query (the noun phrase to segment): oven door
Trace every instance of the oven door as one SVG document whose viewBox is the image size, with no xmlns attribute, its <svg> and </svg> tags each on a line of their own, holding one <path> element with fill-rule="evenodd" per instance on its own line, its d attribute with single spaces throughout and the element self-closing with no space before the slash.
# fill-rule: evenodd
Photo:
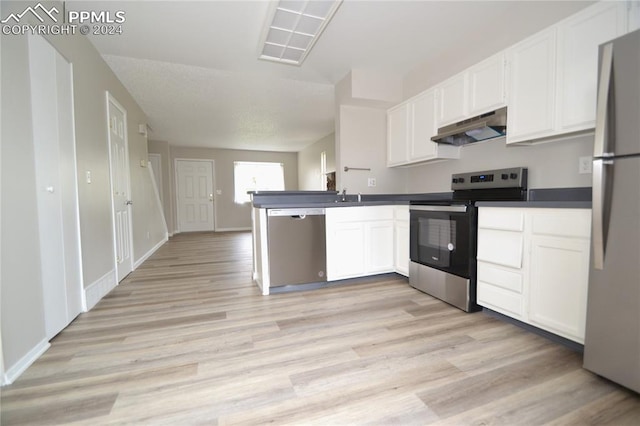
<svg viewBox="0 0 640 426">
<path fill-rule="evenodd" d="M 472 278 L 471 264 L 475 264 L 475 255 L 474 251 L 475 243 L 475 207 L 467 205 L 453 205 L 449 206 L 435 205 L 411 205 L 410 210 L 410 257 L 411 261 L 456 275 L 467 278 Z"/>
</svg>

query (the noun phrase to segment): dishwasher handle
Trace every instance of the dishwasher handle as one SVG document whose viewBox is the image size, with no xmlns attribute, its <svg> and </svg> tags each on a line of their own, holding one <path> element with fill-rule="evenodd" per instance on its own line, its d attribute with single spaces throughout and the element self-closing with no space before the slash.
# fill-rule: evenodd
<svg viewBox="0 0 640 426">
<path fill-rule="evenodd" d="M 268 209 L 267 215 L 271 217 L 276 216 L 285 216 L 300 220 L 304 219 L 308 216 L 325 216 L 325 208 L 310 208 L 300 209 L 292 208 L 284 209 Z"/>
</svg>

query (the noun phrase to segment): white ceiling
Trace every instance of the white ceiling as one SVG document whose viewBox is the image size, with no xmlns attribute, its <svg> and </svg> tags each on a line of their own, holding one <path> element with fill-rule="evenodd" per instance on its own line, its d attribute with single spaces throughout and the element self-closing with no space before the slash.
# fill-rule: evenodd
<svg viewBox="0 0 640 426">
<path fill-rule="evenodd" d="M 367 1 L 345 0 L 301 67 L 257 60 L 261 33 L 270 5 L 268 1 L 237 1 L 99 1 L 67 2 L 67 9 L 125 11 L 126 17 L 121 36 L 93 36 L 89 38 L 148 116 L 152 139 L 164 140 L 173 145 L 281 151 L 298 151 L 332 132 L 334 128 L 334 85 L 352 69 L 366 69 L 403 76 L 419 65 L 425 70 L 433 67 L 434 75 L 457 71 L 569 15 L 591 3 L 574 1 Z"/>
</svg>

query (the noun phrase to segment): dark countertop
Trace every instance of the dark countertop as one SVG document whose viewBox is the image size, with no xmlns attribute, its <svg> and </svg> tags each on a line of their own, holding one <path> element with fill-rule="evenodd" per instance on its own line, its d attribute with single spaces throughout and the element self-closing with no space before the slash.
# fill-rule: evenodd
<svg viewBox="0 0 640 426">
<path fill-rule="evenodd" d="M 259 208 L 275 209 L 290 208 L 304 208 L 308 207 L 323 208 L 386 205 L 407 205 L 412 201 L 432 201 L 451 200 L 452 192 L 400 194 L 362 194 L 360 203 L 357 194 L 348 194 L 345 202 L 341 201 L 342 195 L 334 191 L 265 191 L 252 193 L 253 206 Z M 528 201 L 482 201 L 475 204 L 480 207 L 509 207 L 532 208 L 591 208 L 591 187 L 579 187 L 577 188 L 540 188 L 530 189 L 528 193 Z"/>
<path fill-rule="evenodd" d="M 274 192 L 253 193 L 253 206 L 259 208 L 298 208 L 313 207 L 324 208 L 343 207 L 366 206 L 389 205 L 408 205 L 410 201 L 419 201 L 442 200 L 451 199 L 451 192 L 437 193 L 409 194 L 362 194 L 360 203 L 357 194 L 347 194 L 346 201 L 341 201 L 342 196 L 334 191 L 272 191 Z"/>
</svg>

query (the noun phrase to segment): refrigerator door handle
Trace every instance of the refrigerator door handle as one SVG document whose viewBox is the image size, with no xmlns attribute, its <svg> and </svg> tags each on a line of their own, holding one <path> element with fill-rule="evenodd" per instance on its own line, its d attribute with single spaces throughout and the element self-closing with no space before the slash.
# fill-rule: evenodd
<svg viewBox="0 0 640 426">
<path fill-rule="evenodd" d="M 600 70 L 600 79 L 598 84 L 597 105 L 595 128 L 594 157 L 597 158 L 609 155 L 606 150 L 608 145 L 607 134 L 607 127 L 609 103 L 609 93 L 611 82 L 611 74 L 613 62 L 613 44 L 609 43 L 602 47 L 602 52 Z"/>
<path fill-rule="evenodd" d="M 596 159 L 593 163 L 592 202 L 592 237 L 593 259 L 593 265 L 596 270 L 604 270 L 605 242 L 606 242 L 605 229 L 605 222 L 608 215 L 606 203 L 607 202 L 606 191 L 606 166 L 614 163 L 610 160 L 600 159 Z"/>
</svg>

